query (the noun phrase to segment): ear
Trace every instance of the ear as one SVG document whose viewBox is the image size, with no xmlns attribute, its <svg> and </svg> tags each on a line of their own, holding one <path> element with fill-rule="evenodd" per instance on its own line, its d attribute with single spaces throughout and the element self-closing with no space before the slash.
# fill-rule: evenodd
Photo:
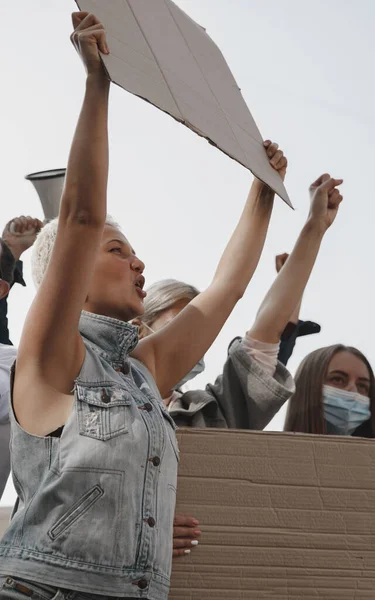
<svg viewBox="0 0 375 600">
<path fill-rule="evenodd" d="M 0 300 L 4 298 L 8 295 L 10 288 L 10 284 L 7 282 L 1 279 L 0 280 Z"/>
</svg>

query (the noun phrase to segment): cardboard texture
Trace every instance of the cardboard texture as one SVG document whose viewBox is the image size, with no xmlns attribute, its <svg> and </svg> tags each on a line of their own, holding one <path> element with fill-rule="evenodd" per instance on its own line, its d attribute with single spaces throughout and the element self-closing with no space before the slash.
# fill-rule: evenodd
<svg viewBox="0 0 375 600">
<path fill-rule="evenodd" d="M 373 440 L 339 437 L 208 429 L 182 429 L 178 434 L 181 457 L 177 495 L 176 513 L 199 518 L 202 535 L 199 545 L 190 555 L 173 561 L 171 600 L 373 600 L 375 596 L 375 445 Z"/>
<path fill-rule="evenodd" d="M 75 0 L 80 10 L 94 13 L 106 27 L 110 55 L 102 55 L 103 62 L 112 81 L 132 93 L 148 101 L 172 116 L 244 166 L 274 190 L 288 205 L 292 206 L 283 183 L 277 172 L 271 168 L 263 146 L 262 137 L 246 104 L 239 88 L 221 52 L 203 28 L 194 21 L 170 0 Z"/>
</svg>

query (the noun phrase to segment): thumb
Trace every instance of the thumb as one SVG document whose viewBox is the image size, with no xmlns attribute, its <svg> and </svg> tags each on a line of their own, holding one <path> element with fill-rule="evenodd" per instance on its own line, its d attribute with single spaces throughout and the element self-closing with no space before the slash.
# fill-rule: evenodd
<svg viewBox="0 0 375 600">
<path fill-rule="evenodd" d="M 320 187 L 323 190 L 328 192 L 332 190 L 337 186 L 342 184 L 344 179 L 340 179 L 330 178 L 329 179 L 323 182 Z"/>
<path fill-rule="evenodd" d="M 90 14 L 87 12 L 73 12 L 72 15 L 72 23 L 75 30 L 80 24 L 82 22 L 84 18 L 85 18 Z"/>
<path fill-rule="evenodd" d="M 316 181 L 311 184 L 310 189 L 315 189 L 317 188 L 325 182 L 329 180 L 330 179 L 330 175 L 326 173 L 322 175 L 316 180 Z"/>
</svg>

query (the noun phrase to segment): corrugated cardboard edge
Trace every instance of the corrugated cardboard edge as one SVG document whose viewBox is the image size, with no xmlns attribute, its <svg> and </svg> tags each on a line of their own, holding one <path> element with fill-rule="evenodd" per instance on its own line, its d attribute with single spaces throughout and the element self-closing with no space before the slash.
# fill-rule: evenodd
<svg viewBox="0 0 375 600">
<path fill-rule="evenodd" d="M 241 161 L 219 147 L 213 140 L 193 125 L 184 119 L 180 119 L 173 115 L 169 112 L 164 110 L 146 98 L 128 91 L 111 79 L 110 75 L 105 64 L 105 56 L 100 52 L 101 59 L 107 76 L 110 81 L 125 91 L 145 101 L 174 119 L 176 121 L 188 128 L 194 133 L 207 140 L 209 144 L 220 150 L 225 155 L 248 170 L 265 185 L 269 187 L 267 183 L 254 171 Z M 277 194 L 293 211 L 294 209 L 288 194 L 285 188 L 285 197 L 275 191 L 276 196 Z M 198 24 L 204 32 L 208 35 L 205 27 Z M 81 11 L 79 0 L 75 0 L 77 6 Z M 238 89 L 242 95 L 241 89 L 238 86 Z M 217 44 L 210 38 L 215 45 Z M 228 67 L 229 68 L 228 62 L 226 63 Z M 226 58 L 222 55 L 224 59 Z M 243 99 L 245 103 L 244 97 Z"/>
</svg>

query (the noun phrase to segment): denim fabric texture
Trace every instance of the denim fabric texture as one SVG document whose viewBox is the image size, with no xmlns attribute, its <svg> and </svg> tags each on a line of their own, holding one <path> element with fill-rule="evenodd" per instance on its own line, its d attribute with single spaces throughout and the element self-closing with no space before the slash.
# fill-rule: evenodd
<svg viewBox="0 0 375 600">
<path fill-rule="evenodd" d="M 40 437 L 26 433 L 11 414 L 11 453 L 14 484 L 21 502 L 0 544 L 0 574 L 10 578 L 15 577 L 58 588 L 95 594 L 155 600 L 167 600 L 171 568 L 173 523 L 176 492 L 178 453 L 174 422 L 164 406 L 153 379 L 147 368 L 128 356 L 138 342 L 136 327 L 118 320 L 83 312 L 80 323 L 80 331 L 85 343 L 86 355 L 83 366 L 74 386 L 74 407 L 60 437 Z"/>
</svg>

